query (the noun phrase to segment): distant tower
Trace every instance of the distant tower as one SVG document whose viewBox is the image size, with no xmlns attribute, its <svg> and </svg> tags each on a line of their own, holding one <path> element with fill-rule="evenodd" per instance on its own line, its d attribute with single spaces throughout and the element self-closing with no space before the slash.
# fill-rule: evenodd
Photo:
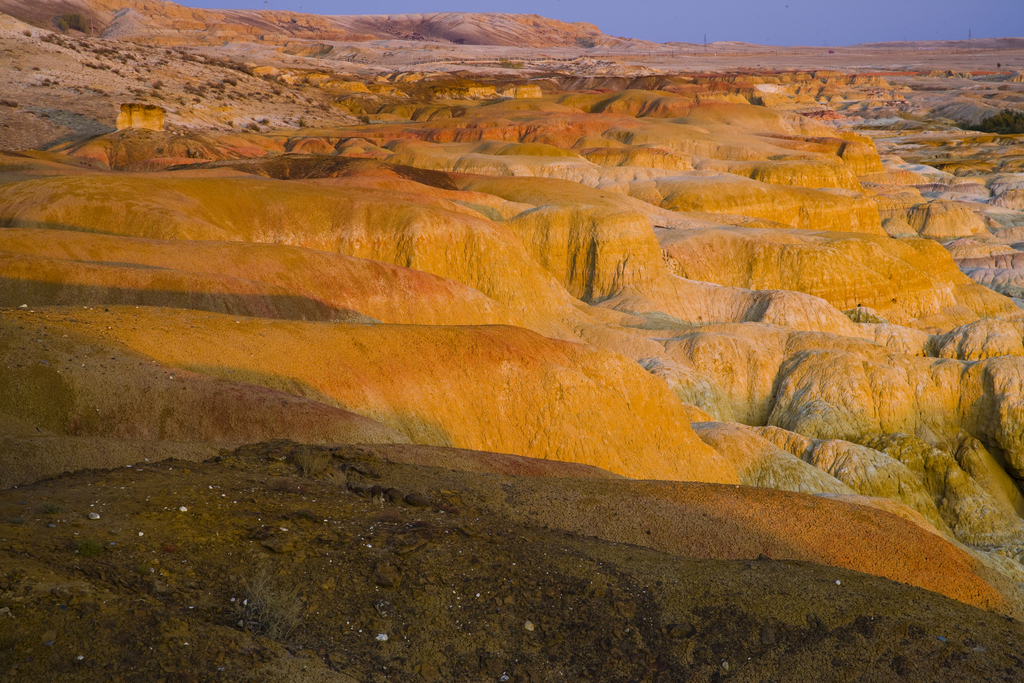
<svg viewBox="0 0 1024 683">
<path fill-rule="evenodd" d="M 704 51 L 705 53 L 707 49 L 707 45 L 706 34 L 704 34 Z"/>
</svg>

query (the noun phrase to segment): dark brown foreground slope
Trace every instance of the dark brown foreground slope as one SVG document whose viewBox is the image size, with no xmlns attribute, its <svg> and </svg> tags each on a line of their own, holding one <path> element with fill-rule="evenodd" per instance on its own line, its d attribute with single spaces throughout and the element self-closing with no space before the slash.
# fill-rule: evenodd
<svg viewBox="0 0 1024 683">
<path fill-rule="evenodd" d="M 795 561 L 684 559 L 638 546 L 557 531 L 528 521 L 515 504 L 532 479 L 457 472 L 380 460 L 373 448 L 395 457 L 398 447 L 312 448 L 279 443 L 241 449 L 206 463 L 167 461 L 108 471 L 83 472 L 0 492 L 0 676 L 2 680 L 129 681 L 423 681 L 546 681 L 550 680 L 693 681 L 939 681 L 1020 680 L 1024 667 L 1015 653 L 1024 631 L 1019 622 L 920 589 L 851 571 Z M 537 491 L 558 492 L 551 480 L 537 480 Z"/>
</svg>

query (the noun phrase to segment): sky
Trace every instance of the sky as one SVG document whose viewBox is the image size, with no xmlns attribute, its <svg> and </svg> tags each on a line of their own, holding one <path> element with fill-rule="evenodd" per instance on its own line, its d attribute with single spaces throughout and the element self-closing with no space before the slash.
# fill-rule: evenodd
<svg viewBox="0 0 1024 683">
<path fill-rule="evenodd" d="M 608 35 L 664 42 L 675 41 L 696 43 L 728 40 L 777 45 L 847 45 L 865 42 L 932 40 L 966 40 L 970 37 L 1024 37 L 1024 0 L 810 0 L 620 0 L 616 2 L 593 0 L 266 0 L 268 9 L 299 11 L 318 14 L 389 14 L 450 11 L 467 12 L 510 12 L 541 15 L 565 21 L 585 21 L 595 24 Z M 176 0 L 185 6 L 224 9 L 263 9 L 265 0 Z"/>
</svg>

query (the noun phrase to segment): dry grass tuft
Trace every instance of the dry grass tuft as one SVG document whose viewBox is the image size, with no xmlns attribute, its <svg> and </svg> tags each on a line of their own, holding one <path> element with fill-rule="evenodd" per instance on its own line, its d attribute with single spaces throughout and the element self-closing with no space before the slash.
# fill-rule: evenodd
<svg viewBox="0 0 1024 683">
<path fill-rule="evenodd" d="M 247 596 L 242 606 L 242 613 L 239 625 L 252 632 L 277 640 L 286 638 L 301 625 L 304 608 L 297 586 L 286 587 L 274 577 L 267 566 L 260 566 L 249 580 L 245 581 Z"/>
<path fill-rule="evenodd" d="M 300 450 L 294 457 L 296 463 L 301 467 L 302 471 L 305 476 L 315 476 L 324 472 L 330 464 L 332 460 L 331 455 L 321 450 L 315 450 L 307 447 Z"/>
</svg>

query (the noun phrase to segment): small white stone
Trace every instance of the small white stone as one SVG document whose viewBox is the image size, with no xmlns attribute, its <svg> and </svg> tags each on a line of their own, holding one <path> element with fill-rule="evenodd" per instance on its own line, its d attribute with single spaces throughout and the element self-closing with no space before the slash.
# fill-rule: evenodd
<svg viewBox="0 0 1024 683">
<path fill-rule="evenodd" d="M 376 640 L 383 642 L 388 641 L 388 635 L 384 633 L 380 633 L 376 635 Z"/>
<path fill-rule="evenodd" d="M 527 620 L 524 624 L 524 629 L 531 632 L 535 630 L 535 626 L 532 621 Z"/>
<path fill-rule="evenodd" d="M 180 506 L 179 509 L 180 512 L 187 512 L 188 508 L 185 506 Z"/>
<path fill-rule="evenodd" d="M 144 532 L 140 531 L 139 533 L 138 531 L 138 536 L 142 537 L 144 534 Z"/>
<path fill-rule="evenodd" d="M 835 583 L 836 586 L 841 585 L 841 581 L 840 580 L 836 580 Z"/>
<path fill-rule="evenodd" d="M 80 661 L 84 660 L 84 655 L 79 654 L 76 658 L 79 662 Z"/>
<path fill-rule="evenodd" d="M 100 515 L 95 512 L 91 512 L 88 514 L 88 518 L 92 520 L 96 520 L 100 519 Z"/>
</svg>

